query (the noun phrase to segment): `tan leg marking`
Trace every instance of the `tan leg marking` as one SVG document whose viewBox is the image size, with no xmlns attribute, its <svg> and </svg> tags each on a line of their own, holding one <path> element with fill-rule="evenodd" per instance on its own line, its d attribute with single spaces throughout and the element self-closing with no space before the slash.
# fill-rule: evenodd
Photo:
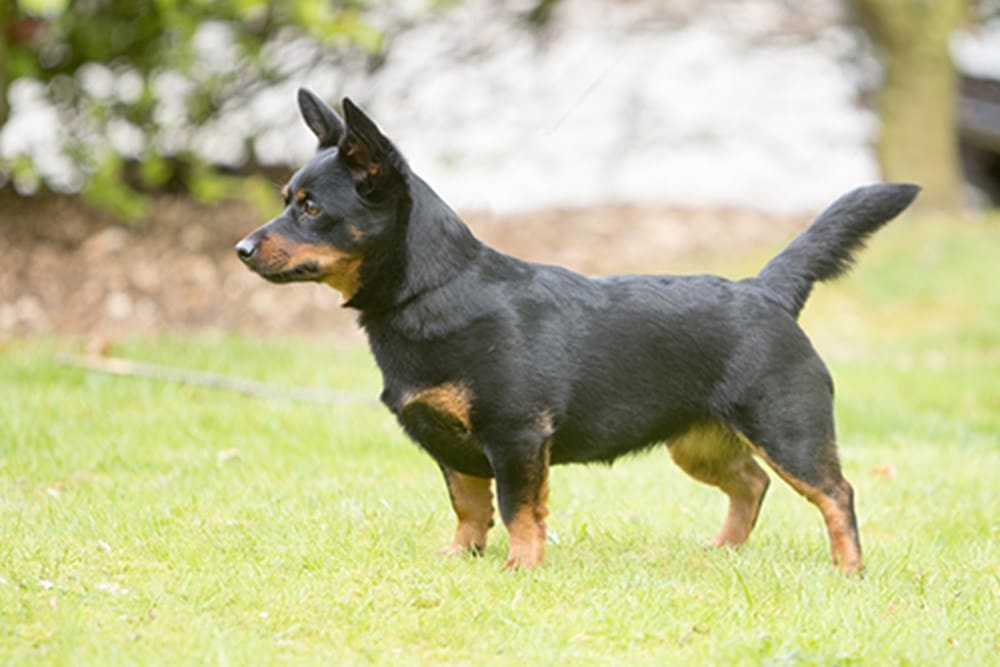
<svg viewBox="0 0 1000 667">
<path fill-rule="evenodd" d="M 404 399 L 402 408 L 404 412 L 410 407 L 417 404 L 422 404 L 431 410 L 441 418 L 452 423 L 457 431 L 471 432 L 471 417 L 472 397 L 471 392 L 465 385 L 449 382 L 415 392 Z"/>
<path fill-rule="evenodd" d="M 491 480 L 467 475 L 451 470 L 446 470 L 445 475 L 452 504 L 458 520 L 457 528 L 452 544 L 442 549 L 440 553 L 451 556 L 469 553 L 480 553 L 485 549 L 487 533 L 493 522 L 493 512 L 491 486 Z"/>
<path fill-rule="evenodd" d="M 829 463 L 836 472 L 835 478 L 831 480 L 832 491 L 828 492 L 807 483 L 791 475 L 767 455 L 761 448 L 757 447 L 741 436 L 774 471 L 796 491 L 816 506 L 820 511 L 827 527 L 833 564 L 846 574 L 862 574 L 864 569 L 853 503 L 853 489 L 840 473 L 839 461 L 834 460 Z"/>
<path fill-rule="evenodd" d="M 717 484 L 729 497 L 729 508 L 723 525 L 712 542 L 717 546 L 738 546 L 744 543 L 749 536 L 755 524 L 763 498 L 770 484 L 767 474 L 763 470 L 753 459 L 747 457 L 737 469 L 733 470 L 731 476 L 720 480 Z"/>
<path fill-rule="evenodd" d="M 839 489 L 837 493 L 841 498 L 819 493 L 817 497 L 809 499 L 819 507 L 827 525 L 833 563 L 846 574 L 862 574 L 864 570 L 858 535 L 852 520 L 853 510 L 853 490 L 848 483 L 844 481 L 845 488 Z"/>
<path fill-rule="evenodd" d="M 549 444 L 546 443 L 541 469 L 541 477 L 538 481 L 534 494 L 518 511 L 512 520 L 506 524 L 509 535 L 509 549 L 505 564 L 507 569 L 522 569 L 529 570 L 543 564 L 546 533 L 545 519 L 548 515 L 547 503 L 549 494 L 548 474 L 549 470 Z"/>
<path fill-rule="evenodd" d="M 546 534 L 546 528 L 545 519 L 548 514 L 546 503 L 548 492 L 547 483 L 542 490 L 541 502 L 533 506 L 525 505 L 507 525 L 510 541 L 508 555 L 505 562 L 505 567 L 509 569 L 522 569 L 529 570 L 541 565 L 544 559 L 544 549 Z"/>
<path fill-rule="evenodd" d="M 769 485 L 767 474 L 753 459 L 750 450 L 726 427 L 720 424 L 711 423 L 694 427 L 682 436 L 671 441 L 669 450 L 675 463 L 695 479 L 720 488 L 729 498 L 729 508 L 722 526 L 712 542 L 716 546 L 738 546 L 744 543 L 749 536 L 755 523 L 762 502 Z"/>
</svg>

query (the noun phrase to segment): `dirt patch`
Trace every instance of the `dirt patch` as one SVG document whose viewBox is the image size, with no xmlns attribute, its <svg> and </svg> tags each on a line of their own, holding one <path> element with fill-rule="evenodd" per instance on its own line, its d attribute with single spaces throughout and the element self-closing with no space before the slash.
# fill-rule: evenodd
<svg viewBox="0 0 1000 667">
<path fill-rule="evenodd" d="M 320 285 L 274 286 L 249 273 L 231 251 L 235 242 L 262 222 L 259 215 L 242 202 L 205 207 L 180 197 L 157 197 L 148 220 L 137 229 L 126 229 L 74 199 L 54 197 L 23 199 L 7 193 L 0 195 L 0 337 L 40 334 L 62 334 L 111 338 L 173 331 L 235 330 L 280 334 L 348 334 L 356 330 L 354 312 L 340 308 L 340 295 Z M 498 249 L 530 260 L 567 266 L 583 273 L 666 272 L 694 266 L 694 258 L 743 253 L 747 247 L 758 247 L 792 237 L 806 220 L 730 212 L 655 210 L 623 207 L 575 211 L 553 211 L 510 217 L 471 214 L 466 217 L 475 234 Z"/>
</svg>

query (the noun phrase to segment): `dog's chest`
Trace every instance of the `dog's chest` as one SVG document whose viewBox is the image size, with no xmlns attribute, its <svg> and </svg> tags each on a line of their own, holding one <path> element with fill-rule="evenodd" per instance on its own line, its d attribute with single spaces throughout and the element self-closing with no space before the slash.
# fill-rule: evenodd
<svg viewBox="0 0 1000 667">
<path fill-rule="evenodd" d="M 484 477 L 492 477 L 492 471 L 481 444 L 474 435 L 472 423 L 472 395 L 465 386 L 457 383 L 444 383 L 430 387 L 383 392 L 383 400 L 397 417 L 408 434 L 441 464 L 464 473 Z"/>
</svg>

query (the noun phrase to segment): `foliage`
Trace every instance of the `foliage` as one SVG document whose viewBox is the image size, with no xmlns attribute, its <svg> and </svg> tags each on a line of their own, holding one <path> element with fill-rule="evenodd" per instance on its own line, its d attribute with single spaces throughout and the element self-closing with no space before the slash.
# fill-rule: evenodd
<svg viewBox="0 0 1000 667">
<path fill-rule="evenodd" d="M 837 378 L 839 434 L 845 470 L 856 487 L 868 572 L 864 580 L 845 580 L 827 563 L 825 534 L 818 513 L 775 479 L 756 531 L 741 552 L 701 548 L 723 517 L 723 495 L 682 475 L 661 449 L 606 467 L 565 466 L 554 469 L 547 566 L 527 575 L 501 571 L 507 534 L 498 527 L 483 558 L 444 560 L 433 553 L 449 539 L 452 519 L 443 483 L 434 464 L 406 439 L 376 400 L 379 379 L 366 352 L 354 346 L 333 350 L 328 343 L 241 338 L 165 339 L 127 342 L 113 351 L 123 356 L 250 377 L 281 385 L 339 387 L 371 394 L 372 404 L 325 406 L 259 400 L 191 387 L 95 375 L 60 367 L 55 356 L 72 342 L 15 341 L 0 349 L 0 619 L 0 660 L 6 664 L 594 664 L 887 664 L 992 665 L 1000 648 L 1000 542 L 997 538 L 1000 407 L 996 340 L 1000 339 L 1000 292 L 989 289 L 998 231 L 997 220 L 960 225 L 906 217 L 879 234 L 852 277 L 818 289 L 806 311 L 807 325 Z"/>
<path fill-rule="evenodd" d="M 130 219 L 141 214 L 143 201 L 134 191 L 169 186 L 196 190 L 197 165 L 205 160 L 198 131 L 224 110 L 245 102 L 254 92 L 286 80 L 294 73 L 288 62 L 274 56 L 275 42 L 300 44 L 299 68 L 335 56 L 345 49 L 376 55 L 385 47 L 381 32 L 370 24 L 368 0 L 333 2 L 325 0 L 225 0 L 219 3 L 202 0 L 22 0 L 2 3 L 0 23 L 0 96 L 6 101 L 15 81 L 38 81 L 41 85 L 19 85 L 18 96 L 51 103 L 58 112 L 48 131 L 59 136 L 59 154 L 40 158 L 26 146 L 7 148 L 8 159 L 0 164 L 0 184 L 8 177 L 21 192 L 31 192 L 40 187 L 73 192 L 83 187 L 87 198 Z M 237 167 L 252 156 L 253 136 L 246 128 L 231 128 L 245 135 L 230 137 L 229 166 Z M 70 178 L 57 176 L 51 162 L 76 164 L 80 171 Z M 7 119 L 8 109 L 0 106 L 0 127 Z M 136 162 L 143 167 L 128 170 Z M 120 187 L 126 182 L 133 191 Z"/>
</svg>

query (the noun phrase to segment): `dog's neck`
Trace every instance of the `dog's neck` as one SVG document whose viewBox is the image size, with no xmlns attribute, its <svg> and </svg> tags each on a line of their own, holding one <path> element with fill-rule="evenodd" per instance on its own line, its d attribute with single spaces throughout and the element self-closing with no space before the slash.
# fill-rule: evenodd
<svg viewBox="0 0 1000 667">
<path fill-rule="evenodd" d="M 469 267 L 481 253 L 484 247 L 455 212 L 421 179 L 412 173 L 406 175 L 408 186 L 398 202 L 393 236 L 374 250 L 363 262 L 360 289 L 345 305 L 361 310 L 361 324 L 366 327 L 388 314 L 445 285 Z"/>
</svg>

